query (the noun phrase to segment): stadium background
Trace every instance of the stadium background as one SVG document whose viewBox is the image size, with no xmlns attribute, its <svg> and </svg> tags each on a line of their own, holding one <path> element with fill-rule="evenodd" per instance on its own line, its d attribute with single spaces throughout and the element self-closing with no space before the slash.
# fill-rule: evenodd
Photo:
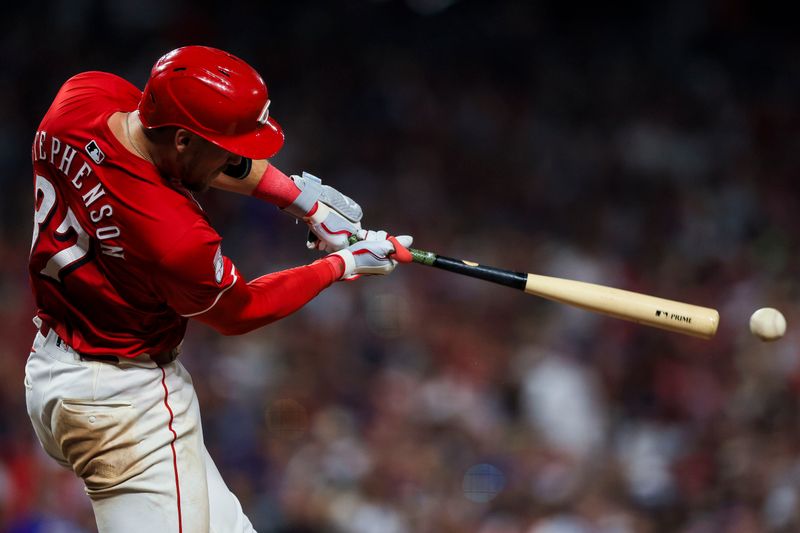
<svg viewBox="0 0 800 533">
<path fill-rule="evenodd" d="M 42 455 L 25 414 L 22 369 L 34 330 L 25 263 L 29 246 L 32 204 L 29 152 L 35 126 L 61 82 L 79 70 L 113 70 L 141 87 L 155 58 L 181 44 L 207 44 L 231 50 L 257 67 L 269 85 L 274 115 L 287 132 L 287 144 L 274 162 L 286 172 L 310 171 L 355 197 L 365 208 L 367 225 L 415 235 L 418 247 L 514 269 L 598 282 L 719 308 L 723 319 L 716 339 L 703 341 L 612 320 L 419 266 L 402 266 L 390 277 L 336 285 L 295 316 L 241 338 L 225 338 L 202 326 L 191 326 L 183 355 L 200 395 L 207 446 L 260 532 L 465 533 L 787 532 L 800 530 L 800 344 L 799 282 L 800 50 L 794 16 L 767 2 L 732 0 L 603 3 L 452 0 L 352 0 L 268 2 L 60 0 L 14 4 L 0 22 L 0 157 L 2 188 L 0 269 L 0 530 L 16 532 L 93 532 L 91 509 L 77 481 Z M 231 258 L 248 277 L 312 261 L 315 255 L 303 248 L 304 229 L 270 206 L 213 190 L 202 198 Z M 749 313 L 765 304 L 783 309 L 790 325 L 787 337 L 773 344 L 758 343 L 745 331 Z"/>
</svg>

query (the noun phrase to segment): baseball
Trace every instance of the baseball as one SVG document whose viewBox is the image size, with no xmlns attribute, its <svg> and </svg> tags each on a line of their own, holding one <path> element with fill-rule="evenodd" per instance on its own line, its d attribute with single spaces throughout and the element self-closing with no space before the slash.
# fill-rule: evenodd
<svg viewBox="0 0 800 533">
<path fill-rule="evenodd" d="M 781 312 L 776 309 L 767 307 L 758 309 L 751 315 L 749 324 L 751 332 L 757 337 L 764 341 L 773 341 L 782 337 L 785 333 L 787 324 L 785 318 Z"/>
</svg>

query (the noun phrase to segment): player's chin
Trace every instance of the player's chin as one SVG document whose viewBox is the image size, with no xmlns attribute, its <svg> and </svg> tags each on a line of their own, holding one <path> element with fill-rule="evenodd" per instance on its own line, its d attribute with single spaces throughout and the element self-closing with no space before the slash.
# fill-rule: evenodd
<svg viewBox="0 0 800 533">
<path fill-rule="evenodd" d="M 216 171 L 212 173 L 199 179 L 189 180 L 184 180 L 183 185 L 189 190 L 193 192 L 205 192 L 210 188 L 211 184 L 216 178 L 220 173 Z"/>
</svg>

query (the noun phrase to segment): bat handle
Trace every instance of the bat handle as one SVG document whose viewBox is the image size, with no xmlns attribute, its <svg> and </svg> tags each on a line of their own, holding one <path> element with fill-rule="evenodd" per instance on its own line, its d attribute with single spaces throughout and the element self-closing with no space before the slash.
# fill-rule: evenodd
<svg viewBox="0 0 800 533">
<path fill-rule="evenodd" d="M 435 253 L 428 251 L 412 248 L 407 248 L 411 254 L 412 258 L 412 262 L 423 264 L 429 266 L 433 265 L 437 257 Z"/>
<path fill-rule="evenodd" d="M 408 248 L 412 258 L 412 262 L 423 264 L 429 266 L 433 265 L 437 257 L 436 253 L 413 248 Z M 355 234 L 354 234 L 349 237 L 350 244 L 354 244 L 360 240 Z"/>
</svg>

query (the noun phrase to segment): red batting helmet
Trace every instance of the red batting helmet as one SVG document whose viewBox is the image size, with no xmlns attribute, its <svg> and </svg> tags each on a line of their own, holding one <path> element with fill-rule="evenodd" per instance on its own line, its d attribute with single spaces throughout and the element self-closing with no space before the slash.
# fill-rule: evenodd
<svg viewBox="0 0 800 533">
<path fill-rule="evenodd" d="M 257 159 L 269 158 L 279 151 L 284 141 L 284 135 L 279 125 L 269 117 L 269 100 L 266 86 L 260 75 L 247 63 L 231 54 L 218 49 L 202 46 L 187 46 L 173 50 L 159 59 L 153 67 L 138 107 L 141 121 L 145 127 L 177 126 L 188 130 L 237 155 Z"/>
</svg>

